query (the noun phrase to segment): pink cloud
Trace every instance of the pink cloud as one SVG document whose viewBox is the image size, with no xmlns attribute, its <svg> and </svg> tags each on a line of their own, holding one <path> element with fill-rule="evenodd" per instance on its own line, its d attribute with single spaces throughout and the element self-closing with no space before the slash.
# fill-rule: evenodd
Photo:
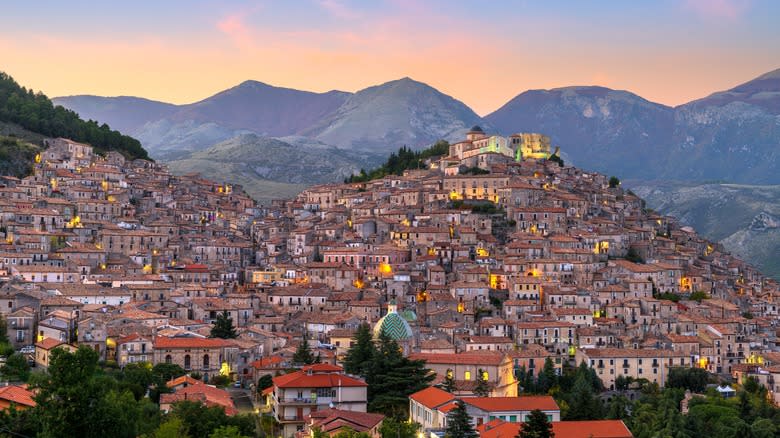
<svg viewBox="0 0 780 438">
<path fill-rule="evenodd" d="M 685 8 L 704 18 L 726 19 L 733 20 L 740 18 L 750 5 L 750 0 L 685 0 Z"/>
</svg>

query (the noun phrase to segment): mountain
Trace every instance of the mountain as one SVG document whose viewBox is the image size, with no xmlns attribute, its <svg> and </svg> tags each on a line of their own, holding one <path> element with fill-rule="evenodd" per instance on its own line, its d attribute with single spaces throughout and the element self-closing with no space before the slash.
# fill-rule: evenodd
<svg viewBox="0 0 780 438">
<path fill-rule="evenodd" d="M 314 137 L 326 143 L 356 149 L 388 152 L 404 145 L 417 148 L 429 145 L 439 139 L 446 138 L 459 138 L 470 127 L 481 122 L 481 118 L 463 103 L 438 91 L 426 84 L 415 81 L 408 77 L 364 89 L 352 95 L 333 113 L 301 132 L 302 135 Z"/>
<path fill-rule="evenodd" d="M 78 95 L 53 98 L 53 103 L 70 109 L 76 112 L 83 118 L 89 120 L 97 120 L 107 123 L 124 132 L 133 132 L 145 124 L 170 116 L 177 109 L 176 105 L 137 97 L 126 96 L 112 97 L 104 97 L 89 95 Z"/>
<path fill-rule="evenodd" d="M 196 103 L 180 106 L 177 112 L 169 118 L 174 121 L 212 122 L 230 129 L 251 131 L 258 134 L 268 136 L 282 136 L 295 134 L 311 125 L 340 107 L 350 94 L 339 91 L 332 91 L 325 93 L 316 93 L 273 86 L 255 81 L 246 81 L 236 86 Z"/>
<path fill-rule="evenodd" d="M 702 184 L 679 182 L 648 183 L 629 180 L 626 185 L 639 196 L 646 200 L 648 206 L 664 214 L 677 217 L 682 223 L 692 226 L 701 234 L 713 240 L 723 243 L 726 248 L 745 260 L 757 266 L 766 274 L 780 279 L 780 195 L 780 185 L 745 185 L 712 183 Z"/>
<path fill-rule="evenodd" d="M 721 180 L 749 184 L 780 184 L 780 92 L 780 69 L 733 88 L 680 106 L 675 109 L 675 129 L 673 143 L 669 151 L 670 160 L 679 164 L 675 170 L 687 180 Z"/>
<path fill-rule="evenodd" d="M 602 87 L 567 87 L 548 90 L 534 90 L 523 92 L 484 119 L 499 132 L 506 135 L 518 132 L 539 132 L 549 134 L 554 144 L 560 147 L 577 166 L 605 173 L 640 178 L 650 178 L 655 175 L 654 169 L 648 168 L 647 163 L 657 163 L 661 157 L 657 154 L 659 144 L 669 144 L 674 122 L 674 109 L 648 101 L 630 92 L 613 90 Z"/>
<path fill-rule="evenodd" d="M 189 154 L 168 162 L 170 169 L 177 173 L 199 172 L 208 178 L 216 180 L 242 184 L 249 194 L 258 199 L 266 200 L 293 196 L 308 185 L 342 180 L 360 169 L 374 166 L 381 160 L 381 156 L 336 148 L 307 138 L 291 137 L 284 137 L 284 140 L 259 136 L 255 134 L 243 134 L 219 143 L 207 149 Z"/>
</svg>

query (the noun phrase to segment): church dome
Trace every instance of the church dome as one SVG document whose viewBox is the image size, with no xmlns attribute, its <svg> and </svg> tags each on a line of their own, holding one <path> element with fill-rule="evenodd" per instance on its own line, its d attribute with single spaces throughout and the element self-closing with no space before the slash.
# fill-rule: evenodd
<svg viewBox="0 0 780 438">
<path fill-rule="evenodd" d="M 484 133 L 483 129 L 479 126 L 478 125 L 474 125 L 470 130 L 469 132 L 472 133 Z"/>
<path fill-rule="evenodd" d="M 374 337 L 377 338 L 383 333 L 397 341 L 408 339 L 412 337 L 413 333 L 408 321 L 397 311 L 397 307 L 394 301 L 391 301 L 388 307 L 388 313 L 378 321 L 374 328 Z"/>
</svg>

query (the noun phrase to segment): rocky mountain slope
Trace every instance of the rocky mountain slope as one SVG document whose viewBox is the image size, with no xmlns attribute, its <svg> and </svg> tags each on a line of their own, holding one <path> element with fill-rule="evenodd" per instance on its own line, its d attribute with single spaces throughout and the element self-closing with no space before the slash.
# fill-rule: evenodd
<svg viewBox="0 0 780 438">
<path fill-rule="evenodd" d="M 706 184 L 695 184 L 679 182 L 647 183 L 630 181 L 627 185 L 638 195 L 645 199 L 649 207 L 666 214 L 678 217 L 681 222 L 692 226 L 701 234 L 724 244 L 725 247 L 741 258 L 757 266 L 765 273 L 776 278 L 780 278 L 780 185 L 766 185 L 762 186 L 712 183 Z"/>
</svg>

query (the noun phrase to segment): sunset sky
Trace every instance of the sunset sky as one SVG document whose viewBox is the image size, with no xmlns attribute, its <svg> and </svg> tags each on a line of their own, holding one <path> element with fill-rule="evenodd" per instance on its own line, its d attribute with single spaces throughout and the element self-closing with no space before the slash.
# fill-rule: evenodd
<svg viewBox="0 0 780 438">
<path fill-rule="evenodd" d="M 224 1 L 168 0 L 111 2 L 39 0 L 23 2 L 4 2 L 0 25 L 0 67 L 23 85 L 42 91 L 51 97 L 76 94 L 133 95 L 176 103 L 194 102 L 249 79 L 287 87 L 321 92 L 335 89 L 352 91 L 406 76 L 427 83 L 469 105 L 480 115 L 490 113 L 524 90 L 572 85 L 597 85 L 629 90 L 656 102 L 675 105 L 731 87 L 780 66 L 780 0 L 587 1 L 432 1 L 394 0 L 377 2 L 334 0 L 270 1 Z"/>
</svg>

